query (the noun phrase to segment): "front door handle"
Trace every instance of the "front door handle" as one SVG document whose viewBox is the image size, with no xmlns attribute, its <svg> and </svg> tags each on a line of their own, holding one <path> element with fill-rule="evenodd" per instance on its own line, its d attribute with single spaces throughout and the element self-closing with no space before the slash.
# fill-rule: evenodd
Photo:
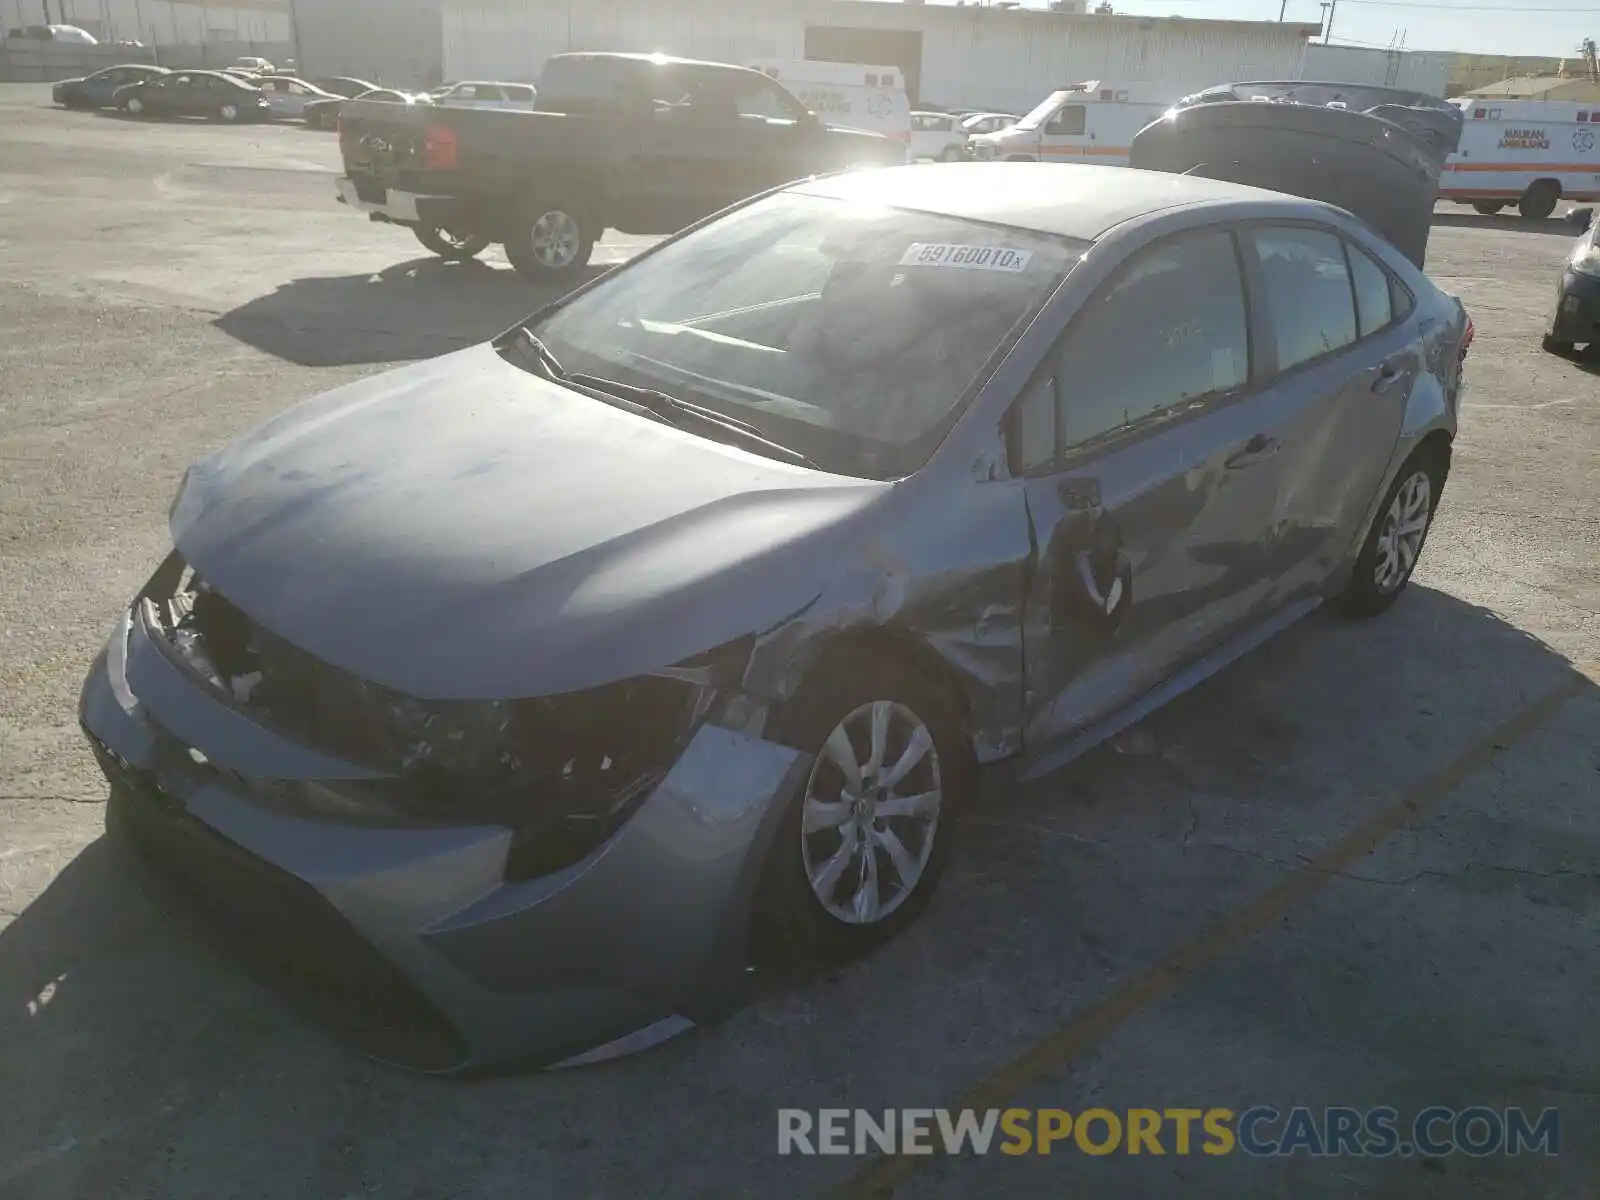
<svg viewBox="0 0 1600 1200">
<path fill-rule="evenodd" d="M 1385 364 L 1379 371 L 1377 377 L 1371 386 L 1371 391 L 1376 394 L 1383 394 L 1387 392 L 1404 377 L 1404 372 L 1398 367 L 1392 364 Z"/>
<path fill-rule="evenodd" d="M 1257 434 L 1252 437 L 1242 450 L 1231 457 L 1225 462 L 1228 470 L 1242 469 L 1256 464 L 1278 453 L 1281 448 L 1281 442 L 1264 434 Z"/>
</svg>

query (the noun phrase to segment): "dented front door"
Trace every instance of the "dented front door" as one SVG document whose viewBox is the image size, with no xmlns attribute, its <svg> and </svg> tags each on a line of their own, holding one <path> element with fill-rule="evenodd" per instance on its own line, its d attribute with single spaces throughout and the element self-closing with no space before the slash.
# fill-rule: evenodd
<svg viewBox="0 0 1600 1200">
<path fill-rule="evenodd" d="M 1271 393 L 1252 389 L 1250 322 L 1233 234 L 1224 228 L 1181 235 L 1139 252 L 1093 296 L 1019 404 L 1012 434 L 1015 454 L 1027 476 L 1026 493 L 1037 552 L 1027 597 L 1025 631 L 1029 752 L 1043 751 L 1134 698 L 1267 613 L 1276 577 L 1272 549 L 1281 485 L 1279 407 Z"/>
</svg>

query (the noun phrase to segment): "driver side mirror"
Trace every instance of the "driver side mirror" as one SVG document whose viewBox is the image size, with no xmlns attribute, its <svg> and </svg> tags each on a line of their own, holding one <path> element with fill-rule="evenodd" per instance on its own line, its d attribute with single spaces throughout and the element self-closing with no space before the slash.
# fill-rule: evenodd
<svg viewBox="0 0 1600 1200">
<path fill-rule="evenodd" d="M 1565 219 L 1567 223 L 1580 232 L 1586 232 L 1592 226 L 1594 218 L 1594 209 L 1591 205 L 1572 209 L 1566 215 Z"/>
</svg>

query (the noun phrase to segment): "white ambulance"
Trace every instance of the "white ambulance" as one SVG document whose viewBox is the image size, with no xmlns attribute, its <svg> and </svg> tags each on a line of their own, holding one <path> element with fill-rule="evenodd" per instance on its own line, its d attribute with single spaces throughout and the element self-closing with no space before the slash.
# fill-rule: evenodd
<svg viewBox="0 0 1600 1200">
<path fill-rule="evenodd" d="M 909 146 L 912 126 L 911 113 L 902 72 L 897 67 L 802 60 L 757 59 L 746 64 L 780 82 L 826 124 L 877 132 Z"/>
<path fill-rule="evenodd" d="M 1057 90 L 1011 127 L 969 139 L 968 156 L 983 160 L 1073 161 L 1084 160 L 1110 165 L 1126 165 L 1133 136 L 1168 110 L 1178 95 L 1158 86 L 1112 84 L 1090 80 Z"/>
<path fill-rule="evenodd" d="M 1493 214 L 1514 203 L 1524 218 L 1542 219 L 1551 215 L 1561 200 L 1600 201 L 1600 102 L 1527 101 L 1463 98 L 1450 101 L 1462 109 L 1465 119 L 1459 150 L 1446 162 L 1440 184 L 1440 199 L 1471 205 L 1483 214 Z"/>
</svg>

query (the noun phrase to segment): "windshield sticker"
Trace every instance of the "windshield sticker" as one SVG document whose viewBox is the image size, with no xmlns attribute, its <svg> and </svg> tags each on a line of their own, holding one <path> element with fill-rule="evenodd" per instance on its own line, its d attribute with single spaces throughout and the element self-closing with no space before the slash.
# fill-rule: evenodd
<svg viewBox="0 0 1600 1200">
<path fill-rule="evenodd" d="M 1020 273 L 1025 270 L 1032 256 L 1032 251 L 994 246 L 947 244 L 914 243 L 909 246 L 898 265 L 953 268 L 960 269 Z"/>
</svg>

